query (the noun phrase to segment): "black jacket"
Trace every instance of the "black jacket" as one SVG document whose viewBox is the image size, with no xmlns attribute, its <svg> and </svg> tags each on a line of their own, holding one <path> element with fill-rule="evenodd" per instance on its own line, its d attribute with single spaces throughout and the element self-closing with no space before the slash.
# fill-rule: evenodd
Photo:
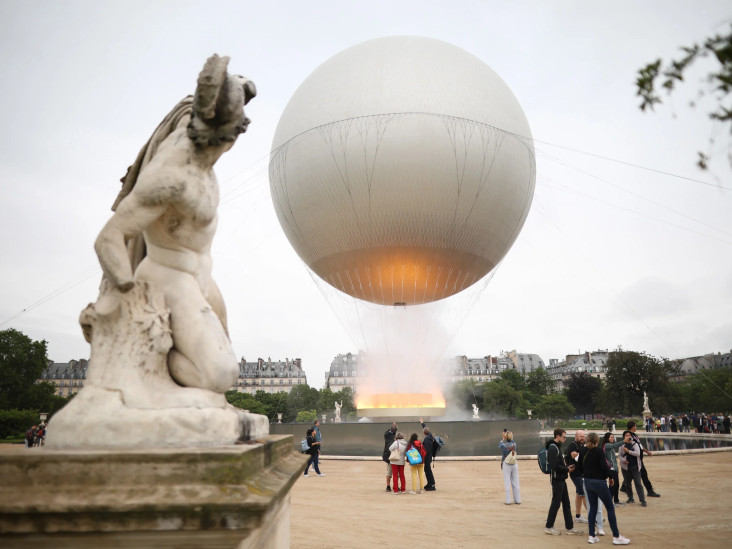
<svg viewBox="0 0 732 549">
<path fill-rule="evenodd" d="M 610 471 L 605 454 L 601 448 L 596 447 L 591 449 L 586 449 L 583 457 L 581 460 L 583 464 L 583 477 L 586 479 L 594 479 L 603 480 L 610 477 Z"/>
<path fill-rule="evenodd" d="M 390 463 L 389 458 L 390 453 L 389 448 L 395 439 L 396 433 L 389 429 L 384 433 L 384 442 L 385 440 L 384 448 L 382 456 L 382 460 L 386 462 L 386 463 Z"/>
<path fill-rule="evenodd" d="M 561 443 L 551 440 L 546 443 L 547 453 L 547 461 L 551 469 L 551 481 L 565 481 L 568 477 L 569 470 L 565 463 L 561 450 Z M 553 445 L 556 448 L 552 448 Z"/>
</svg>

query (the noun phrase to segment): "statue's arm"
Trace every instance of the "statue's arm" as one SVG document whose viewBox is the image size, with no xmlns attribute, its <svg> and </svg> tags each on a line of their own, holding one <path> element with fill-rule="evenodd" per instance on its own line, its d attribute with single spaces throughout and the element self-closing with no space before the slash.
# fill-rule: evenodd
<svg viewBox="0 0 732 549">
<path fill-rule="evenodd" d="M 116 288 L 123 292 L 129 291 L 134 285 L 133 272 L 126 246 L 128 240 L 138 235 L 165 212 L 166 205 L 145 203 L 140 198 L 139 194 L 133 190 L 118 206 L 116 212 L 103 228 L 95 242 L 95 249 L 102 268 L 106 276 Z"/>
</svg>

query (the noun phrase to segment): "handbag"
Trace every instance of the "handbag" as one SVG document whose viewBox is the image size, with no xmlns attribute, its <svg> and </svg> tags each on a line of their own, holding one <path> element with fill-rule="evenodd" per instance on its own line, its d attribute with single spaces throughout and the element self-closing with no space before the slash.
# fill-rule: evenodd
<svg viewBox="0 0 732 549">
<path fill-rule="evenodd" d="M 515 453 L 515 444 L 513 448 L 511 451 L 506 457 L 504 460 L 506 464 L 512 465 L 516 465 L 517 461 Z"/>
<path fill-rule="evenodd" d="M 389 456 L 389 461 L 398 461 L 403 458 L 399 449 L 399 444 L 397 441 L 396 447 L 391 452 Z"/>
</svg>

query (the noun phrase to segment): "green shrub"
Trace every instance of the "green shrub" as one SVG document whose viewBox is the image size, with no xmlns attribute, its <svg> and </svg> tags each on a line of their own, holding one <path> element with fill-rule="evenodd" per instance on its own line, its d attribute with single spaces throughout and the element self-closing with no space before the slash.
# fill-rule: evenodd
<svg viewBox="0 0 732 549">
<path fill-rule="evenodd" d="M 36 410 L 0 410 L 0 439 L 4 439 L 8 437 L 19 437 L 21 441 L 25 433 L 32 425 L 36 425 L 40 423 L 39 414 Z"/>
</svg>

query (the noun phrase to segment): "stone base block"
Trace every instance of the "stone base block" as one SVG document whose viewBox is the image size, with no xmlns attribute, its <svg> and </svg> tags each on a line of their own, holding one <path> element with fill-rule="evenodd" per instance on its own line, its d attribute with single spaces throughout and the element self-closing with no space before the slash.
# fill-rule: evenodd
<svg viewBox="0 0 732 549">
<path fill-rule="evenodd" d="M 307 457 L 294 451 L 292 437 L 288 435 L 269 435 L 241 445 L 212 449 L 188 449 L 109 451 L 62 451 L 44 450 L 0 456 L 0 484 L 3 496 L 0 502 L 0 546 L 24 548 L 104 547 L 109 548 L 272 548 L 289 547 L 290 517 L 290 488 L 305 469 Z"/>
</svg>

